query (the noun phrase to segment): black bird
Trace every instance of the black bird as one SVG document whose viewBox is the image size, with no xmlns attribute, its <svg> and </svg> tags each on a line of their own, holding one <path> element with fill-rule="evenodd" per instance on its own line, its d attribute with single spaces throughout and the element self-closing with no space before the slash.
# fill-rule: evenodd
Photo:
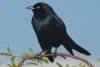
<svg viewBox="0 0 100 67">
<path fill-rule="evenodd" d="M 47 50 L 47 53 L 51 53 L 52 46 L 53 47 L 57 48 L 55 49 L 58 50 L 56 49 L 61 45 L 63 45 L 68 51 L 71 55 L 74 55 L 73 50 L 72 52 L 73 49 L 83 54 L 87 55 L 91 55 L 89 52 L 74 42 L 70 37 L 66 31 L 66 28 L 64 23 L 63 22 L 57 15 L 54 11 L 48 4 L 41 2 L 37 3 L 35 5 L 28 7 L 27 8 L 32 10 L 34 14 L 33 19 L 32 17 L 32 21 L 33 29 L 35 30 L 38 40 L 43 51 L 46 50 Z M 53 56 L 51 56 L 47 58 L 52 62 L 54 61 L 54 60 Z"/>
</svg>

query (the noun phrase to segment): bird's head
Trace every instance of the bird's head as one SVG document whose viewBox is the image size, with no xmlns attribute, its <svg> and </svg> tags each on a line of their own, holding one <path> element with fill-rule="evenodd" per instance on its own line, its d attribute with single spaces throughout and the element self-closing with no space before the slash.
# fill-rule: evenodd
<svg viewBox="0 0 100 67">
<path fill-rule="evenodd" d="M 40 3 L 36 3 L 35 5 L 27 7 L 27 8 L 32 10 L 34 14 L 35 15 L 39 15 L 37 16 L 42 15 L 49 14 L 53 12 L 54 12 L 52 8 L 47 4 L 42 2 L 38 2 Z"/>
</svg>

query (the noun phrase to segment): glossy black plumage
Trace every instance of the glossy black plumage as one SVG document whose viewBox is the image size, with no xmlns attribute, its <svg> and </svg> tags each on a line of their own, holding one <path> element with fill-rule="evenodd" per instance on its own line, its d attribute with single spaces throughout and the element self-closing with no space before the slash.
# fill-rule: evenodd
<svg viewBox="0 0 100 67">
<path fill-rule="evenodd" d="M 53 47 L 55 47 L 56 48 L 60 46 L 61 45 L 62 45 L 67 49 L 70 54 L 74 55 L 73 51 L 71 50 L 73 49 L 81 53 L 86 55 L 90 55 L 90 53 L 88 51 L 81 47 L 72 40 L 66 31 L 66 29 L 65 25 L 62 20 L 58 17 L 54 11 L 49 5 L 45 3 L 40 2 L 30 7 L 27 7 L 33 11 L 34 15 L 32 19 L 32 21 L 33 29 L 35 30 L 38 40 L 43 51 L 46 50 L 47 50 L 47 53 L 51 53 L 52 46 Z M 54 61 L 54 60 L 53 56 L 51 56 L 47 58 L 52 62 Z"/>
</svg>

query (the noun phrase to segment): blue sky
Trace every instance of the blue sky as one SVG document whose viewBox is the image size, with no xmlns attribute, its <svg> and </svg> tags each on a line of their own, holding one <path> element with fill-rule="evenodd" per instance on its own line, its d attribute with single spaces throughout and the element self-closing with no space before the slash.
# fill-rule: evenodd
<svg viewBox="0 0 100 67">
<path fill-rule="evenodd" d="M 33 49 L 36 53 L 41 52 L 41 48 L 40 47 L 36 36 L 31 24 L 31 19 L 33 15 L 32 11 L 31 11 L 25 8 L 28 6 L 30 6 L 38 2 L 43 2 L 47 3 L 51 6 L 52 6 L 54 10 L 64 22 L 66 26 L 68 34 L 69 34 L 74 41 L 86 49 L 91 52 L 91 53 L 94 58 L 100 58 L 100 23 L 100 0 L 58 0 L 60 1 L 56 0 L 9 0 L 11 1 L 5 0 L 0 0 L 0 52 L 4 52 L 8 46 L 12 49 L 15 55 L 20 55 L 25 52 L 28 52 L 28 48 L 33 48 Z M 69 53 L 62 47 L 60 47 L 58 50 L 58 52 L 62 51 L 60 52 Z M 76 55 L 82 56 L 81 55 L 81 54 L 76 52 L 75 51 Z"/>
</svg>

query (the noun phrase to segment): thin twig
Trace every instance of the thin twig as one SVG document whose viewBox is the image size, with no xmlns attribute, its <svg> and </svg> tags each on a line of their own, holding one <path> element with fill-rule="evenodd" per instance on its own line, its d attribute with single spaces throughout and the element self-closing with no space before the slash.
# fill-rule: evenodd
<svg viewBox="0 0 100 67">
<path fill-rule="evenodd" d="M 29 57 L 27 57 L 23 59 L 19 62 L 18 66 L 21 67 L 23 64 L 27 59 L 32 59 L 30 60 L 35 59 L 37 59 L 41 57 L 54 56 L 64 56 L 69 57 L 82 61 L 88 65 L 90 67 L 94 67 L 92 63 L 91 63 L 87 60 L 78 56 L 74 56 L 69 54 L 62 53 L 59 53 L 55 54 L 46 54 L 40 55 Z"/>
</svg>

